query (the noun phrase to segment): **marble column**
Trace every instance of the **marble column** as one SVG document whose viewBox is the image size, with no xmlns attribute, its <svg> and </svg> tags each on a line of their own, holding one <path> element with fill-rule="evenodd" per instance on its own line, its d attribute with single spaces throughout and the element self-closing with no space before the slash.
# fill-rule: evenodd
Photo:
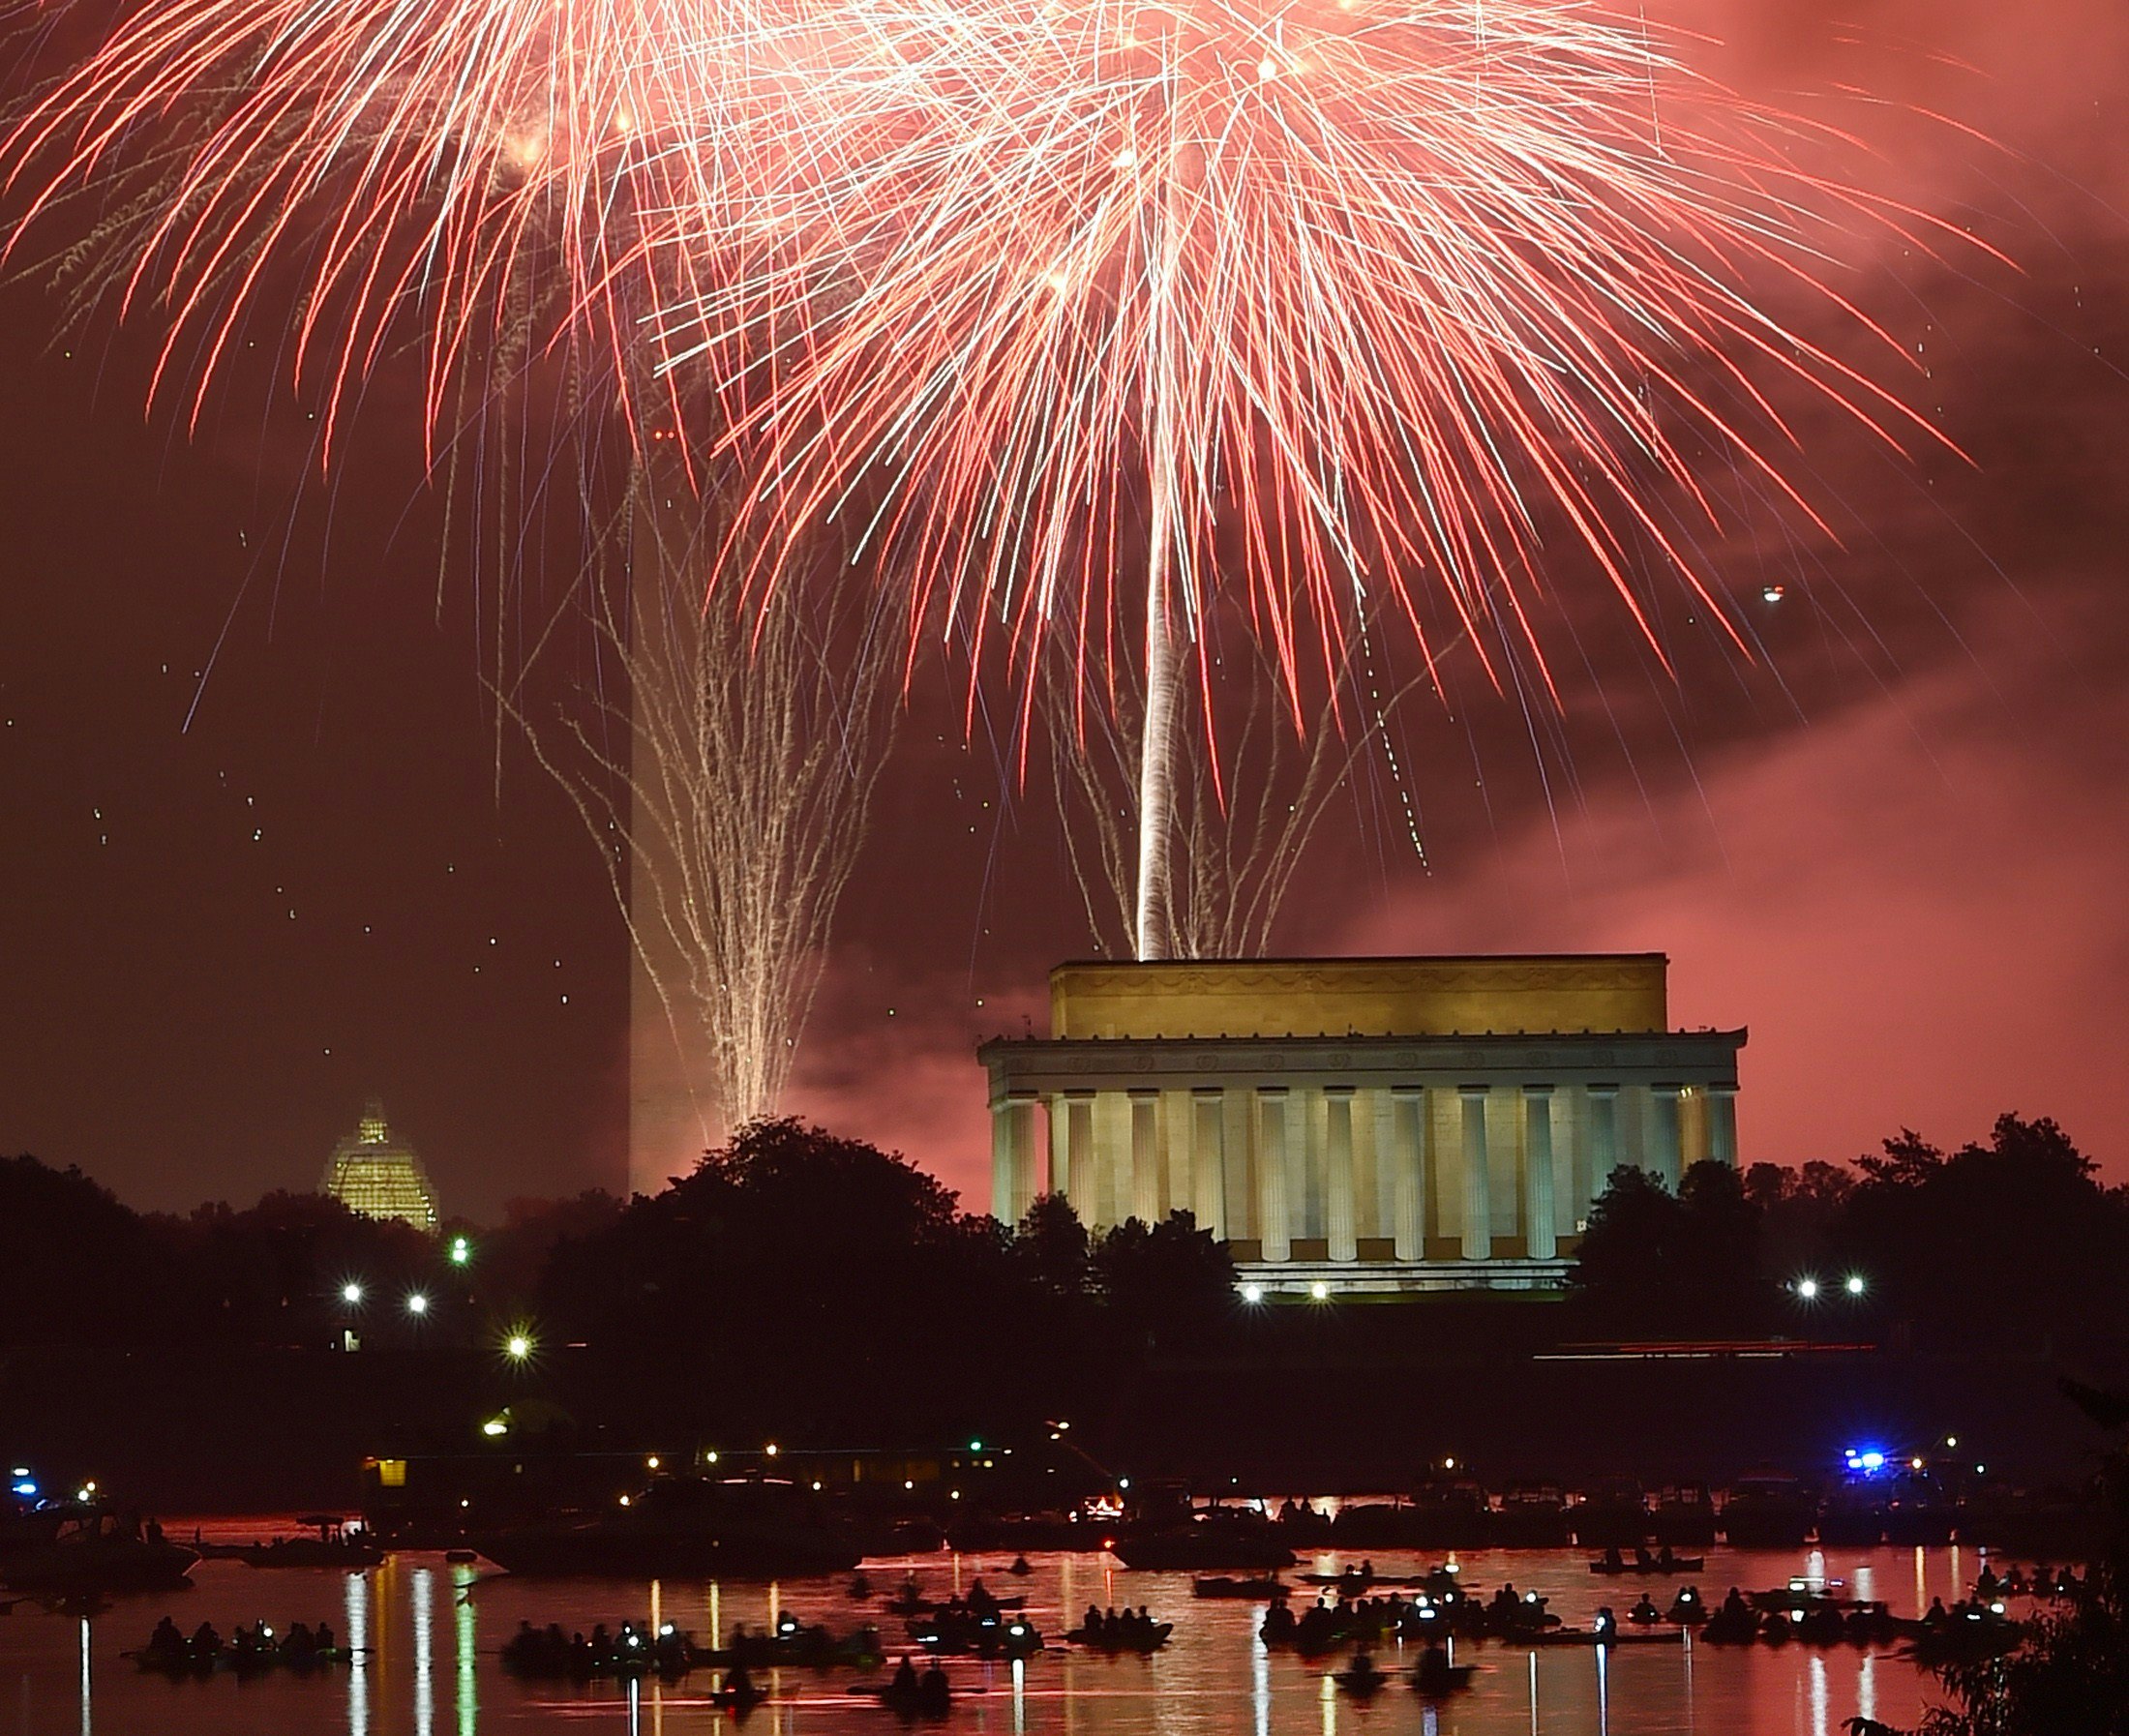
<svg viewBox="0 0 2129 1736">
<path fill-rule="evenodd" d="M 994 1214 L 1009 1226 L 1018 1224 L 1035 1198 L 1035 1116 L 1039 1097 L 1035 1092 L 1013 1092 L 993 1105 Z"/>
<path fill-rule="evenodd" d="M 1097 1179 L 1092 1202 L 1093 1212 L 1084 1214 L 1089 1228 L 1109 1228 L 1124 1220 L 1130 1212 L 1130 1149 L 1131 1133 L 1129 1104 L 1123 1091 L 1097 1090 L 1092 1109 L 1094 1140 L 1094 1166 Z"/>
<path fill-rule="evenodd" d="M 1161 1091 L 1158 1113 L 1158 1146 L 1161 1162 L 1161 1193 L 1163 1213 L 1188 1211 L 1195 1216 L 1195 1191 L 1191 1151 L 1194 1113 L 1189 1091 L 1171 1089 Z"/>
<path fill-rule="evenodd" d="M 1355 1212 L 1353 1116 L 1354 1087 L 1324 1087 L 1326 1113 L 1325 1156 L 1328 1254 L 1332 1261 L 1354 1261 L 1357 1257 Z"/>
<path fill-rule="evenodd" d="M 1290 1235 L 1288 1175 L 1288 1090 L 1284 1087 L 1258 1087 L 1257 1093 L 1259 1111 L 1258 1145 L 1259 1216 L 1258 1228 L 1263 1259 L 1270 1261 L 1286 1261 L 1290 1254 Z"/>
<path fill-rule="evenodd" d="M 1324 1238 L 1324 1201 L 1321 1142 L 1315 1126 L 1321 1107 L 1320 1095 L 1304 1087 L 1288 1092 L 1285 1135 L 1288 1185 L 1289 1237 Z"/>
<path fill-rule="evenodd" d="M 1130 1185 L 1129 1190 L 1130 1213 L 1151 1226 L 1160 1221 L 1160 1190 L 1159 1092 L 1154 1090 L 1131 1090 L 1128 1093 L 1130 1112 Z"/>
<path fill-rule="evenodd" d="M 1198 1227 L 1221 1241 L 1227 1238 L 1223 1152 L 1225 1091 L 1217 1087 L 1193 1089 L 1190 1094 L 1191 1114 L 1190 1162 L 1191 1185 L 1191 1206 Z"/>
<path fill-rule="evenodd" d="M 1589 1154 L 1590 1199 L 1592 1206 L 1607 1189 L 1610 1173 L 1620 1164 L 1617 1114 L 1618 1084 L 1590 1084 L 1586 1088 L 1589 1115 Z"/>
<path fill-rule="evenodd" d="M 1052 1190 L 1070 1201 L 1083 1220 L 1089 1216 L 1097 1188 L 1094 1165 L 1094 1092 L 1069 1091 L 1062 1095 L 1062 1115 L 1053 1119 Z M 1063 1136 L 1061 1143 L 1057 1137 L 1061 1122 Z"/>
<path fill-rule="evenodd" d="M 1394 1168 L 1392 1231 L 1396 1260 L 1415 1261 L 1424 1258 L 1425 1200 L 1425 1107 L 1424 1087 L 1394 1087 L 1389 1095 L 1390 1139 L 1388 1143 Z"/>
<path fill-rule="evenodd" d="M 1222 1107 L 1220 1144 L 1226 1235 L 1232 1240 L 1247 1240 L 1261 1235 L 1260 1203 L 1252 1159 L 1252 1119 L 1258 1115 L 1253 1092 L 1245 1089 L 1227 1090 Z"/>
<path fill-rule="evenodd" d="M 1532 1259 L 1551 1259 L 1557 1256 L 1553 1134 L 1553 1087 L 1546 1083 L 1522 1087 L 1524 1117 L 1524 1206 L 1526 1253 Z"/>
<path fill-rule="evenodd" d="M 1674 1192 L 1678 1189 L 1681 1174 L 1680 1103 L 1681 1087 L 1674 1083 L 1659 1083 L 1650 1085 L 1650 1122 L 1647 1133 L 1647 1166 L 1654 1177 Z"/>
<path fill-rule="evenodd" d="M 1710 1159 L 1735 1169 L 1738 1162 L 1735 1113 L 1738 1087 L 1732 1082 L 1711 1084 L 1706 1091 L 1706 1120 Z"/>
<path fill-rule="evenodd" d="M 1484 1260 L 1491 1257 L 1491 1203 L 1486 1111 L 1490 1091 L 1486 1085 L 1460 1084 L 1463 1183 L 1462 1257 L 1467 1260 Z"/>
</svg>

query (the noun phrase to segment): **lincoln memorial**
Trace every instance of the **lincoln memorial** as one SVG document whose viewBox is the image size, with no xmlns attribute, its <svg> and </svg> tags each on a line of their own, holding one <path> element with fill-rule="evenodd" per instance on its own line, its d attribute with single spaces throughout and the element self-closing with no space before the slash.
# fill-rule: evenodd
<svg viewBox="0 0 2129 1736">
<path fill-rule="evenodd" d="M 1063 964 L 1051 975 L 1051 1035 L 992 1039 L 977 1051 L 990 1075 L 995 1215 L 1013 1223 L 1045 1191 L 1066 1197 L 1092 1229 L 1184 1209 L 1228 1244 L 1244 1280 L 1267 1297 L 1559 1286 L 1595 1197 L 1617 1165 L 1640 1167 L 1674 1188 L 1685 1166 L 1703 1158 L 1736 1164 L 1737 1059 L 1746 1032 L 1669 1029 L 1664 954 Z"/>
</svg>

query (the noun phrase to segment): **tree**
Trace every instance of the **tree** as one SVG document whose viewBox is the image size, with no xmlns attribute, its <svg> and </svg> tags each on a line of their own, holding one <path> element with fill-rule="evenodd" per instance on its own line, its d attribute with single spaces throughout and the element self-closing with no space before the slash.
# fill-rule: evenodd
<svg viewBox="0 0 2129 1736">
<path fill-rule="evenodd" d="M 1014 1233 L 1013 1255 L 1033 1284 L 1053 1297 L 1082 1300 L 1089 1294 L 1092 1278 L 1090 1235 L 1071 1205 L 1063 1195 L 1043 1194 L 1033 1201 Z"/>
<path fill-rule="evenodd" d="M 1092 1261 L 1094 1275 L 1120 1331 L 1162 1342 L 1179 1342 L 1200 1337 L 1225 1321 L 1234 1303 L 1234 1266 L 1225 1245 L 1198 1227 L 1190 1211 L 1175 1211 L 1154 1226 L 1132 1216 L 1105 1233 L 1094 1250 Z"/>
<path fill-rule="evenodd" d="M 1908 1130 L 1858 1163 L 1865 1176 L 1841 1213 L 1838 1251 L 1921 1336 L 1950 1347 L 2029 1348 L 2072 1331 L 2107 1332 L 2129 1322 L 2129 1200 L 2096 1181 L 2093 1164 L 2054 1121 L 1998 1116 L 1986 1144 L 1970 1142 L 1949 1155 Z"/>
<path fill-rule="evenodd" d="M 1629 1167 L 1614 1169 L 1591 1214 L 1569 1283 L 1592 1312 L 1610 1329 L 1634 1333 L 1684 1332 L 1709 1333 L 1747 1331 L 1755 1326 L 1766 1298 L 1758 1272 L 1759 1214 L 1733 1168 L 1704 1161 L 1689 1168 L 1675 1196 L 1648 1172 Z"/>
<path fill-rule="evenodd" d="M 1923 1736 L 2129 1736 L 2129 1449 L 2117 1438 L 2129 1416 L 2129 1393 L 2105 1393 L 2065 1382 L 2064 1392 L 2095 1421 L 2118 1436 L 2100 1472 L 2106 1530 L 2068 1608 L 2039 1615 L 2024 1645 L 2007 1657 L 1943 1666 L 1937 1671 L 1957 1704 L 1933 1710 L 1924 1721 Z"/>
</svg>

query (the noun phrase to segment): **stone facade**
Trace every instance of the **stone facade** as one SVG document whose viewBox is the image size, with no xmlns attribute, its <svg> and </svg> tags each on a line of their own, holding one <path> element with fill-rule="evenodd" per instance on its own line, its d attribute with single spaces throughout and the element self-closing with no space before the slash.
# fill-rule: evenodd
<svg viewBox="0 0 2129 1736">
<path fill-rule="evenodd" d="M 1093 1228 L 1184 1208 L 1229 1245 L 1245 1279 L 1267 1295 L 1557 1286 L 1593 1202 L 1616 1165 L 1642 1167 L 1674 1187 L 1685 1167 L 1702 1158 L 1736 1163 L 1736 1060 L 1746 1033 L 1667 1030 L 1662 955 L 1598 956 L 1065 965 L 1053 973 L 1053 1037 L 991 1040 L 977 1052 L 991 1078 L 995 1213 L 1015 1222 L 1043 1191 L 1066 1196 Z"/>
</svg>

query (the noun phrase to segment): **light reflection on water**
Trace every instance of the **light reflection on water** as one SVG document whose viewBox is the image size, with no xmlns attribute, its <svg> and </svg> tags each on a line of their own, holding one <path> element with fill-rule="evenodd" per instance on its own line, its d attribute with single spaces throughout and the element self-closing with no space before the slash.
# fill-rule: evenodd
<svg viewBox="0 0 2129 1736">
<path fill-rule="evenodd" d="M 534 1727 L 694 1736 L 733 1726 L 707 1700 L 716 1679 L 705 1672 L 680 1684 L 570 1686 L 520 1682 L 500 1670 L 495 1652 L 522 1618 L 587 1631 L 596 1622 L 669 1618 L 705 1642 L 739 1621 L 759 1630 L 784 1610 L 845 1630 L 869 1617 L 899 1636 L 878 1605 L 852 1604 L 838 1581 L 769 1586 L 520 1580 L 407 1555 L 368 1573 L 253 1570 L 232 1562 L 201 1563 L 189 1595 L 127 1601 L 92 1623 L 21 1611 L 0 1623 L 0 1736 L 93 1736 L 92 1716 L 122 1736 L 435 1736 L 441 1693 L 455 1736 L 498 1736 Z M 1437 1709 L 1395 1688 L 1364 1708 L 1337 1692 L 1328 1676 L 1344 1659 L 1307 1663 L 1255 1642 L 1256 1603 L 1193 1601 L 1186 1575 L 1127 1573 L 1107 1557 L 1036 1557 L 1034 1575 L 1009 1582 L 1000 1559 L 940 1555 L 870 1565 L 876 1592 L 888 1596 L 911 1568 L 934 1593 L 965 1589 L 981 1572 L 999 1595 L 1027 1593 L 1032 1618 L 1055 1639 L 1089 1604 L 1143 1603 L 1178 1626 L 1172 1647 L 1151 1661 L 1052 1651 L 1025 1664 L 949 1663 L 963 1695 L 948 1728 L 996 1736 L 1499 1736 L 1710 1731 L 1726 1736 L 1834 1736 L 1852 1716 L 1914 1724 L 1929 1686 L 1906 1661 L 1852 1649 L 1634 1646 L 1615 1653 L 1577 1648 L 1461 1647 L 1460 1659 L 1482 1665 L 1470 1691 Z M 336 1620 L 359 1666 L 315 1676 L 174 1682 L 140 1673 L 123 1657 L 166 1610 L 182 1625 Z M 1734 1584 L 1760 1589 L 1809 1570 L 1844 1580 L 1848 1596 L 1885 1596 L 1902 1615 L 1955 1599 L 1981 1560 L 1973 1550 L 1879 1550 L 1784 1555 L 1714 1552 L 1697 1583 L 1712 1601 Z M 778 1671 L 766 1678 L 773 1697 L 745 1726 L 765 1736 L 833 1736 L 900 1728 L 875 1706 L 845 1693 L 850 1675 Z M 1465 1582 L 1486 1590 L 1506 1579 L 1544 1590 L 1570 1625 L 1585 1625 L 1600 1602 L 1625 1608 L 1642 1582 L 1593 1579 L 1580 1553 L 1484 1552 L 1461 1558 Z M 1434 1561 L 1382 1550 L 1373 1557 L 1386 1575 L 1421 1571 Z M 1304 1571 L 1334 1571 L 1346 1558 L 1325 1552 L 1304 1561 Z"/>
</svg>

